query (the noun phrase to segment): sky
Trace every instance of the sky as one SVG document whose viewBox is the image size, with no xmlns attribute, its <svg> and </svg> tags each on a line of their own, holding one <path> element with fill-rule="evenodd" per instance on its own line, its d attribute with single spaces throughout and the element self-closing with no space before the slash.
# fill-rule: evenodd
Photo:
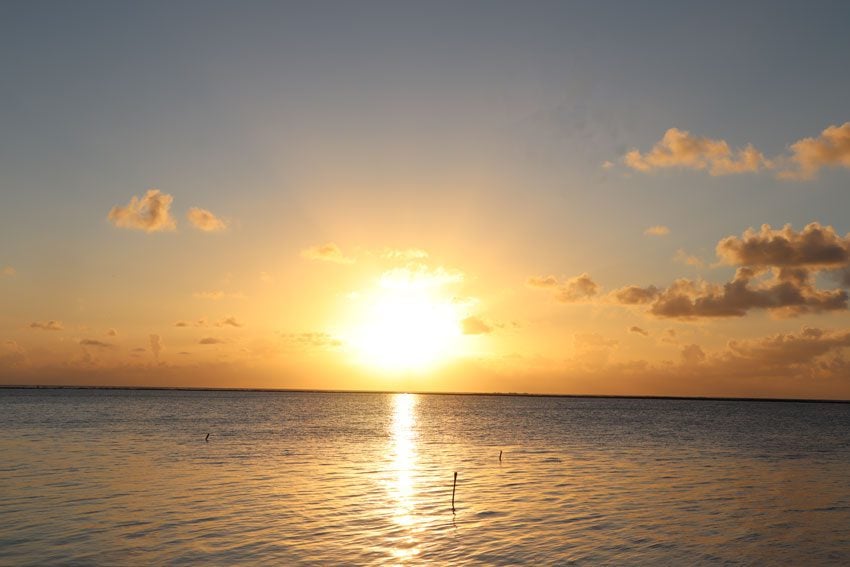
<svg viewBox="0 0 850 567">
<path fill-rule="evenodd" d="M 845 2 L 186 2 L 8 2 L 0 11 L 0 384 L 49 384 L 829 398 L 850 400 L 850 220 L 850 75 L 847 71 L 849 5 Z"/>
</svg>

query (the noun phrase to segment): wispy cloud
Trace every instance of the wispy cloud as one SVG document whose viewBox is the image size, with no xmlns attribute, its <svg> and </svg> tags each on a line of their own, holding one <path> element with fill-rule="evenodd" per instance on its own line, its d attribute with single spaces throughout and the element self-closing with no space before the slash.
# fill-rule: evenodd
<svg viewBox="0 0 850 567">
<path fill-rule="evenodd" d="M 546 289 L 551 290 L 556 300 L 563 303 L 573 303 L 589 300 L 597 294 L 599 290 L 599 285 L 593 281 L 587 273 L 583 273 L 578 276 L 561 281 L 556 277 L 552 275 L 544 276 L 536 276 L 530 277 L 527 281 L 527 285 L 533 288 Z"/>
<path fill-rule="evenodd" d="M 461 321 L 462 330 L 463 334 L 470 335 L 490 334 L 495 328 L 491 325 L 490 325 L 480 318 L 476 316 L 470 316 Z"/>
<path fill-rule="evenodd" d="M 151 189 L 142 197 L 133 196 L 127 206 L 114 206 L 108 214 L 108 219 L 117 227 L 153 232 L 175 230 L 176 224 L 170 213 L 170 207 L 173 200 L 172 196 L 161 192 L 157 189 Z"/>
<path fill-rule="evenodd" d="M 160 354 L 164 347 L 161 337 L 157 334 L 149 334 L 149 340 L 150 348 L 154 358 L 157 362 L 159 360 Z"/>
<path fill-rule="evenodd" d="M 640 327 L 636 326 L 632 326 L 629 328 L 629 332 L 633 333 L 638 334 L 645 337 L 649 336 L 649 332 L 646 330 Z"/>
<path fill-rule="evenodd" d="M 207 291 L 196 292 L 192 295 L 196 298 L 217 301 L 225 299 L 244 299 L 244 294 L 240 292 L 226 292 L 222 290 L 211 290 Z"/>
<path fill-rule="evenodd" d="M 4 266 L 0 271 L 0 277 L 12 277 L 16 275 L 17 273 L 16 269 L 11 266 Z"/>
<path fill-rule="evenodd" d="M 667 226 L 661 225 L 655 225 L 651 226 L 644 230 L 644 235 L 653 236 L 665 236 L 669 234 L 670 230 Z"/>
<path fill-rule="evenodd" d="M 351 264 L 355 262 L 355 258 L 346 256 L 339 247 L 334 243 L 330 242 L 324 244 L 312 246 L 301 251 L 301 256 L 307 259 L 312 260 L 323 261 L 341 264 Z"/>
<path fill-rule="evenodd" d="M 206 337 L 199 340 L 197 344 L 206 345 L 214 345 L 223 344 L 227 341 L 216 337 Z"/>
<path fill-rule="evenodd" d="M 192 226 L 197 229 L 206 232 L 216 232 L 225 230 L 227 227 L 227 222 L 217 216 L 210 211 L 199 207 L 193 207 L 188 210 L 186 217 Z"/>
<path fill-rule="evenodd" d="M 80 345 L 84 347 L 91 347 L 101 349 L 110 349 L 115 348 L 113 344 L 93 339 L 83 339 L 79 341 Z"/>
<path fill-rule="evenodd" d="M 701 259 L 693 255 L 688 254 L 685 250 L 679 248 L 673 258 L 673 260 L 680 263 L 698 268 L 705 268 L 705 263 Z"/>
<path fill-rule="evenodd" d="M 28 325 L 32 329 L 50 331 L 60 331 L 64 329 L 62 322 L 54 320 L 48 320 L 50 321 L 38 322 L 33 322 Z"/>
</svg>

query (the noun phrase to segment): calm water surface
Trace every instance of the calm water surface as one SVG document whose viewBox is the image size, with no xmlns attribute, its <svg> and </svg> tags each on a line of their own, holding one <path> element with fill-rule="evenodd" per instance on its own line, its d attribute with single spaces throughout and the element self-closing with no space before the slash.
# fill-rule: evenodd
<svg viewBox="0 0 850 567">
<path fill-rule="evenodd" d="M 715 564 L 850 564 L 850 406 L 841 404 L 413 395 L 71 390 L 0 390 L 0 565 L 91 564 L 96 565 L 209 564 Z M 451 510 L 452 475 L 458 471 L 456 511 Z"/>
</svg>

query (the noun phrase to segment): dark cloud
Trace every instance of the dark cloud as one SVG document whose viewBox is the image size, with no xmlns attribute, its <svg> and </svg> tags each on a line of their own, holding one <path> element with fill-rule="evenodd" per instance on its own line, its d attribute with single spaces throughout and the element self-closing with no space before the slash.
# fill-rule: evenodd
<svg viewBox="0 0 850 567">
<path fill-rule="evenodd" d="M 199 340 L 198 344 L 205 345 L 211 345 L 224 344 L 225 340 L 214 337 L 206 337 Z"/>
<path fill-rule="evenodd" d="M 629 328 L 629 332 L 637 334 L 644 336 L 649 336 L 649 332 L 646 330 L 640 327 L 636 326 L 633 326 Z"/>
<path fill-rule="evenodd" d="M 717 246 L 718 257 L 726 264 L 738 266 L 734 278 L 723 284 L 714 284 L 700 280 L 678 279 L 667 288 L 643 287 L 632 285 L 616 290 L 611 294 L 615 302 L 626 305 L 648 305 L 650 314 L 660 317 L 687 319 L 719 317 L 741 317 L 751 310 L 767 310 L 776 315 L 786 317 L 809 313 L 846 310 L 848 306 L 848 293 L 841 289 L 825 290 L 816 288 L 815 275 L 824 269 L 834 272 L 850 263 L 850 238 L 839 236 L 832 227 L 811 223 L 799 232 L 788 226 L 775 230 L 768 225 L 762 226 L 760 231 L 746 230 L 741 237 L 733 236 L 722 239 Z"/>
<path fill-rule="evenodd" d="M 741 237 L 731 236 L 721 239 L 716 248 L 717 256 L 727 264 L 760 268 L 776 267 L 781 268 L 829 268 L 845 266 L 850 262 L 850 237 L 838 235 L 832 227 L 813 222 L 797 233 L 790 225 L 775 230 L 765 223 L 758 232 L 751 229 L 746 230 Z"/>
</svg>

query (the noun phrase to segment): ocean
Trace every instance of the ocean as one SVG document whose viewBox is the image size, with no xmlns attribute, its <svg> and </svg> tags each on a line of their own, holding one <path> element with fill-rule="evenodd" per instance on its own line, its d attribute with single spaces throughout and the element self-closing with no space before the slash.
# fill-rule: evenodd
<svg viewBox="0 0 850 567">
<path fill-rule="evenodd" d="M 825 403 L 453 395 L 279 392 L 35 389 L 0 389 L 0 565 L 155 565 L 166 564 L 243 565 L 467 565 L 850 564 L 850 404 Z"/>
</svg>

